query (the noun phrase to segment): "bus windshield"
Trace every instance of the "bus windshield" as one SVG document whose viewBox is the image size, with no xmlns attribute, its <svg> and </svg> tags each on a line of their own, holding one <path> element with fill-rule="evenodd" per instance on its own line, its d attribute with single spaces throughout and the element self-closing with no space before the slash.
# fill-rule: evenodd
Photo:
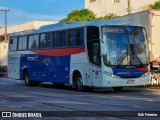
<svg viewBox="0 0 160 120">
<path fill-rule="evenodd" d="M 147 65 L 148 63 L 148 48 L 146 34 L 145 29 L 142 27 L 124 26 L 110 26 L 108 27 L 102 27 L 103 33 L 103 37 L 105 45 L 104 63 L 108 66 L 134 66 L 134 67 L 138 66 Z"/>
</svg>

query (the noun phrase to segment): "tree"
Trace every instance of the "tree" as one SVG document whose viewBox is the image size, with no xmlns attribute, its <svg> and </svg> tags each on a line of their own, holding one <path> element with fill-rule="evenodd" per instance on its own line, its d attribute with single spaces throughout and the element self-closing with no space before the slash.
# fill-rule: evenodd
<svg viewBox="0 0 160 120">
<path fill-rule="evenodd" d="M 102 20 L 111 19 L 118 18 L 118 16 L 112 13 L 109 13 L 109 14 L 103 17 L 100 17 L 96 19 L 98 20 Z"/>
<path fill-rule="evenodd" d="M 96 20 L 95 14 L 91 11 L 87 9 L 84 9 L 80 10 L 74 10 L 66 16 L 68 17 L 61 20 L 59 21 L 61 22 L 65 22 L 80 21 L 85 21 Z"/>
<path fill-rule="evenodd" d="M 96 20 L 100 20 L 111 19 L 119 17 L 118 16 L 112 13 L 110 13 L 107 15 L 103 17 L 96 17 L 96 15 L 91 11 L 87 9 L 83 9 L 81 10 L 74 10 L 70 13 L 68 14 L 66 18 L 60 20 L 60 22 L 66 22 L 81 21 L 87 21 Z"/>
<path fill-rule="evenodd" d="M 158 2 L 157 0 L 154 4 L 150 4 L 149 6 L 151 9 L 155 9 L 160 10 L 160 0 Z"/>
</svg>

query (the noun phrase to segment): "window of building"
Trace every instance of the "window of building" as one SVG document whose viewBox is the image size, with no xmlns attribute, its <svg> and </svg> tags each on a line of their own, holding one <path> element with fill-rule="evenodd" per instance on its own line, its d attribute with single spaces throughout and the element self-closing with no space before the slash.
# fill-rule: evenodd
<svg viewBox="0 0 160 120">
<path fill-rule="evenodd" d="M 90 2 L 95 2 L 97 0 L 90 0 Z"/>
<path fill-rule="evenodd" d="M 39 47 L 38 48 L 39 44 L 39 35 L 30 35 L 29 38 L 28 45 L 28 49 L 38 49 Z"/>
<path fill-rule="evenodd" d="M 15 38 L 10 38 L 10 42 L 9 45 L 10 43 L 9 47 L 10 45 L 9 50 L 12 51 L 16 51 L 17 49 L 17 37 L 13 37 Z"/>
<path fill-rule="evenodd" d="M 40 48 L 44 49 L 47 48 L 51 48 L 52 46 L 52 40 L 51 36 L 52 38 L 52 33 L 43 33 L 45 34 L 41 34 L 40 39 Z"/>
<path fill-rule="evenodd" d="M 119 0 L 112 0 L 113 5 L 115 3 L 119 3 L 121 1 Z"/>
<path fill-rule="evenodd" d="M 18 44 L 18 50 L 26 50 L 27 48 L 27 36 L 22 36 L 24 37 L 19 37 Z"/>
</svg>

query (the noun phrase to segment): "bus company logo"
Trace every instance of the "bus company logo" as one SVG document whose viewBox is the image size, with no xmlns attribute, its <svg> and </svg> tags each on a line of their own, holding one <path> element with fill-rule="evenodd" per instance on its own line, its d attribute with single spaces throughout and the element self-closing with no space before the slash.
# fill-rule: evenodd
<svg viewBox="0 0 160 120">
<path fill-rule="evenodd" d="M 2 112 L 2 116 L 0 117 L 7 118 L 12 118 L 10 117 L 15 118 L 19 118 L 30 117 L 34 118 L 32 117 L 38 117 L 36 118 L 41 117 L 42 117 L 42 113 L 36 112 L 32 113 L 34 112 L 23 112 L 25 113 L 21 112 Z"/>
<path fill-rule="evenodd" d="M 36 61 L 36 57 L 27 57 L 27 60 L 30 61 Z"/>
<path fill-rule="evenodd" d="M 11 112 L 2 112 L 2 117 L 11 117 Z"/>
<path fill-rule="evenodd" d="M 117 75 L 130 75 L 132 73 L 129 71 L 125 72 L 117 72 Z"/>
</svg>

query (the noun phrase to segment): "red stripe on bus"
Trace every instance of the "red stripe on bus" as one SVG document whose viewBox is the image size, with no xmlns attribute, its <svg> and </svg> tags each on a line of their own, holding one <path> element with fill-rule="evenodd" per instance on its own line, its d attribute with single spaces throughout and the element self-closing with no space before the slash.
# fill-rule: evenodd
<svg viewBox="0 0 160 120">
<path fill-rule="evenodd" d="M 85 49 L 83 48 L 64 48 L 66 49 L 60 48 L 62 49 L 56 49 L 42 50 L 33 50 L 32 52 L 36 53 L 37 54 L 48 56 L 68 56 L 73 54 L 77 54 L 80 53 L 85 52 Z"/>
<path fill-rule="evenodd" d="M 137 68 L 137 70 L 144 71 L 148 71 L 148 70 L 147 66 L 146 68 Z"/>
</svg>

